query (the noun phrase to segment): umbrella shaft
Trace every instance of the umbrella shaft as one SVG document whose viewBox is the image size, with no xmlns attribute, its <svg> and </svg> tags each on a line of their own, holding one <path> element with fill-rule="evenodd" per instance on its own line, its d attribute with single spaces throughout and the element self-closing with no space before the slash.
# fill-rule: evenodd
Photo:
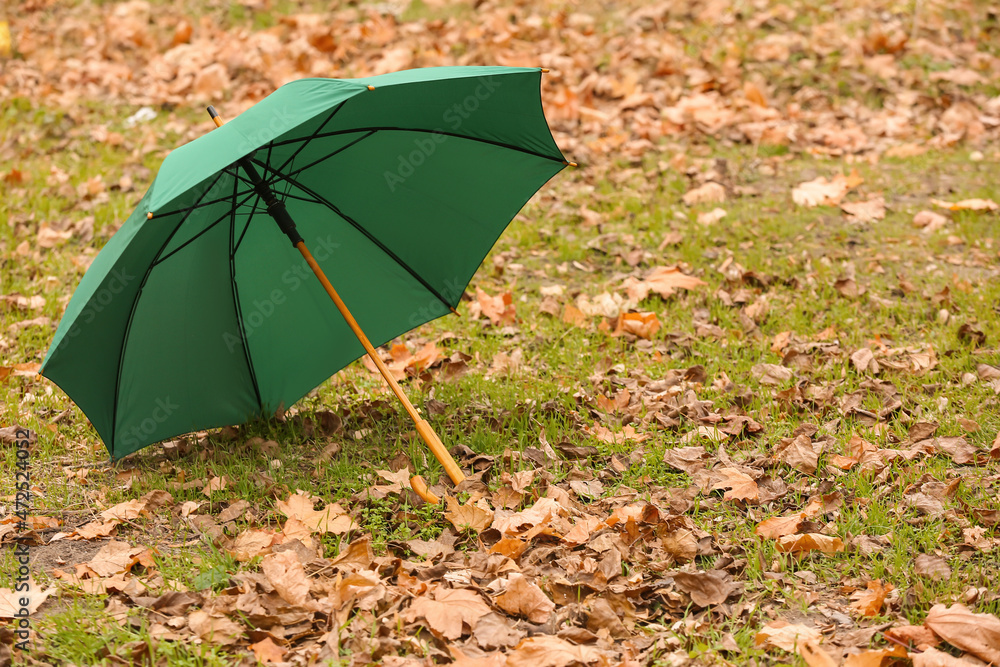
<svg viewBox="0 0 1000 667">
<path fill-rule="evenodd" d="M 249 157 L 244 157 L 237 162 L 246 173 L 259 197 L 264 201 L 269 215 L 275 220 L 282 232 L 288 236 L 292 244 L 296 245 L 303 241 L 297 230 L 296 225 L 285 207 L 284 203 L 278 200 L 269 185 L 261 178 Z"/>
<path fill-rule="evenodd" d="M 420 416 L 378 354 L 357 322 L 308 249 L 303 241 L 299 240 L 295 245 L 317 277 L 343 317 L 397 398 L 401 402 L 414 423 L 418 433 L 441 464 L 449 476 L 456 485 L 466 478 L 429 423 Z"/>
</svg>

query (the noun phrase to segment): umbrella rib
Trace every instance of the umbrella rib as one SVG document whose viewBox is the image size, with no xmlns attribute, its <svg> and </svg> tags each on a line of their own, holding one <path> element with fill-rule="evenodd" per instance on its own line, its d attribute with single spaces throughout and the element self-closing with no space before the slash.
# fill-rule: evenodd
<svg viewBox="0 0 1000 667">
<path fill-rule="evenodd" d="M 175 254 L 222 222 L 230 213 L 226 213 L 179 246 L 162 257 L 160 257 L 155 261 L 154 265 L 161 263 Z M 244 204 L 256 195 L 252 192 L 232 208 L 233 211 Z M 230 173 L 225 171 L 222 173 Z"/>
<path fill-rule="evenodd" d="M 231 196 L 227 196 L 217 199 L 204 202 L 200 202 L 188 207 L 165 212 L 154 212 L 156 218 L 161 218 L 182 213 L 189 213 L 194 210 L 200 208 L 231 200 Z M 230 173 L 224 168 L 221 173 Z"/>
<path fill-rule="evenodd" d="M 345 104 L 347 99 L 335 107 L 333 110 L 311 135 L 298 139 L 302 143 L 283 163 L 276 171 L 281 171 L 285 169 L 303 149 L 307 146 L 309 141 L 316 137 Z M 277 144 L 272 140 L 269 144 L 268 164 L 270 164 L 270 150 L 275 147 L 284 144 Z"/>
<path fill-rule="evenodd" d="M 234 243 L 236 220 L 236 210 L 240 205 L 235 204 L 239 183 L 239 179 L 234 179 L 233 205 L 230 210 L 229 249 L 229 266 L 230 280 L 242 346 L 254 391 L 261 414 L 265 412 L 254 367 L 248 344 L 243 318 L 238 286 L 235 277 L 236 270 L 235 265 L 235 247 Z"/>
<path fill-rule="evenodd" d="M 565 162 L 564 158 L 547 155 L 511 144 L 459 134 L 438 129 L 432 130 L 420 128 L 410 128 L 391 126 L 375 126 L 371 127 L 361 127 L 318 134 L 310 138 L 310 140 L 323 138 L 361 131 L 369 131 L 373 132 L 386 131 L 412 132 L 417 133 L 432 134 L 469 140 L 475 142 L 487 144 L 520 152 L 561 163 Z M 289 139 L 279 142 L 272 142 L 275 147 L 296 142 L 305 139 Z"/>
<path fill-rule="evenodd" d="M 371 131 L 332 152 L 304 166 L 289 172 L 288 176 L 293 176 L 319 163 L 331 158 L 353 146 L 359 142 L 373 135 L 375 131 Z M 272 170 L 268 165 L 261 165 L 265 172 L 270 172 L 276 174 L 280 174 L 285 165 L 276 170 Z M 272 180 L 268 180 L 268 187 L 272 186 L 277 179 Z M 258 161 L 254 160 L 255 163 L 262 164 Z"/>
<path fill-rule="evenodd" d="M 190 214 L 190 209 L 170 233 L 157 251 L 153 261 L 147 268 L 132 303 L 129 314 L 119 353 L 118 367 L 116 377 L 111 426 L 111 443 L 110 450 L 114 460 L 114 454 L 117 425 L 117 417 L 122 373 L 125 353 L 135 312 L 144 287 L 152 270 L 156 266 L 156 261 Z M 225 172 L 221 170 L 216 176 L 212 183 L 201 195 L 192 210 L 197 207 L 200 202 L 215 186 Z"/>
<path fill-rule="evenodd" d="M 241 244 L 243 239 L 248 231 L 254 215 L 255 215 L 258 209 L 259 197 L 253 204 L 245 225 L 233 249 L 233 254 L 237 251 Z"/>
<path fill-rule="evenodd" d="M 447 300 L 431 285 L 411 267 L 360 224 L 352 218 L 341 211 L 338 207 L 321 195 L 310 188 L 295 180 L 282 174 L 276 174 L 281 178 L 315 198 L 361 233 L 407 272 L 452 311 L 453 305 Z"/>
</svg>

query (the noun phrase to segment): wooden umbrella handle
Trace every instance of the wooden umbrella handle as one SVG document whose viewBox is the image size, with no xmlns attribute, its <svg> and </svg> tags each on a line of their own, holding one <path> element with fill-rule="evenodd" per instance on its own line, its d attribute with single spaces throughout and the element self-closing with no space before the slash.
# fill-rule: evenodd
<svg viewBox="0 0 1000 667">
<path fill-rule="evenodd" d="M 403 405 L 416 427 L 417 432 L 443 467 L 454 484 L 459 485 L 465 478 L 460 468 L 454 460 L 428 422 L 420 416 L 385 365 L 349 310 L 303 242 L 299 241 L 295 245 L 317 277 L 338 309 L 397 398 Z"/>
</svg>

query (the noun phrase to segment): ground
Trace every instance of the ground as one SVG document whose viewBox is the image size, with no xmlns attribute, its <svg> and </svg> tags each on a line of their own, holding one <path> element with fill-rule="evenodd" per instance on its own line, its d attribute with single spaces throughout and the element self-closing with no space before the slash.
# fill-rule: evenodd
<svg viewBox="0 0 1000 667">
<path fill-rule="evenodd" d="M 30 428 L 31 530 L 19 530 L 14 512 L 17 451 L 13 431 L 0 431 L 9 474 L 0 480 L 2 541 L 30 545 L 37 609 L 27 652 L 12 649 L 13 634 L 0 628 L 3 655 L 38 664 L 570 664 L 984 664 L 1000 662 L 1000 597 L 996 594 L 1000 477 L 1000 300 L 997 183 L 1000 178 L 1000 16 L 986 2 L 679 3 L 430 3 L 266 2 L 29 2 L 8 15 L 9 47 L 0 28 L 0 214 L 0 425 Z M 193 434 L 143 450 L 114 464 L 85 416 L 58 388 L 36 374 L 68 299 L 95 255 L 134 208 L 170 149 L 207 132 L 206 100 L 231 118 L 287 80 L 308 76 L 357 77 L 414 66 L 490 64 L 545 67 L 541 96 L 557 143 L 572 162 L 523 208 L 476 274 L 458 310 L 379 349 L 470 478 L 454 489 L 370 364 L 355 362 L 274 419 Z M 425 505 L 408 487 L 411 472 L 423 475 L 445 504 Z M 15 586 L 14 548 L 1 552 L 0 587 Z"/>
</svg>

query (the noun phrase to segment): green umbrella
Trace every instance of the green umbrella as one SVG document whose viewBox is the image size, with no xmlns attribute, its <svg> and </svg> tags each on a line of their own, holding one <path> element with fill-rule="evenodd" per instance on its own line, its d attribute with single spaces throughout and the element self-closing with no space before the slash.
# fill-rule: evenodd
<svg viewBox="0 0 1000 667">
<path fill-rule="evenodd" d="M 425 421 L 414 411 L 372 347 L 453 310 L 476 270 L 507 225 L 537 189 L 567 164 L 552 137 L 540 106 L 540 69 L 492 67 L 443 67 L 412 70 L 357 80 L 305 79 L 289 83 L 226 124 L 170 153 L 140 204 L 94 260 L 67 307 L 41 371 L 64 390 L 90 419 L 114 459 L 182 433 L 243 422 L 290 405 L 367 351 L 415 421 L 418 431 L 457 482 L 462 474 Z"/>
</svg>

